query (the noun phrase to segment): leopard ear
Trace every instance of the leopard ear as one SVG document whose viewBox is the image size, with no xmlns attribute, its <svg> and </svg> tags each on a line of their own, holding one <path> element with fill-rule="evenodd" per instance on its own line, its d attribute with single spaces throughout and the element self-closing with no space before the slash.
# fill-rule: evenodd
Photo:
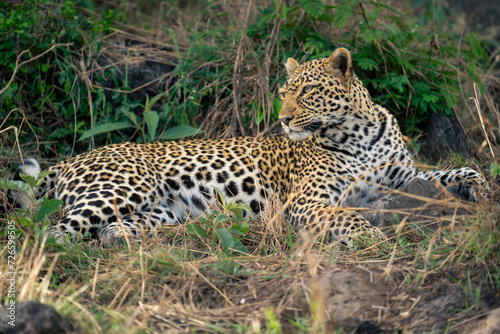
<svg viewBox="0 0 500 334">
<path fill-rule="evenodd" d="M 352 67 L 352 63 L 350 53 L 347 49 L 343 48 L 339 48 L 333 52 L 331 56 L 325 61 L 326 71 L 332 74 L 332 75 L 339 76 L 342 80 L 345 85 L 347 85 L 351 77 L 353 72 Z"/>
<path fill-rule="evenodd" d="M 287 71 L 288 75 L 291 75 L 296 69 L 299 65 L 299 63 L 295 60 L 292 58 L 288 58 L 287 63 L 286 61 L 285 67 Z"/>
</svg>

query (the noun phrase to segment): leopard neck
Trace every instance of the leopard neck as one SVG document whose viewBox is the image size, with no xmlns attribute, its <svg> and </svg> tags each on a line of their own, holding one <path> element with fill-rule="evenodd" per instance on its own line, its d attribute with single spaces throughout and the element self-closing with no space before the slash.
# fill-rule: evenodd
<svg viewBox="0 0 500 334">
<path fill-rule="evenodd" d="M 333 149 L 348 155 L 357 155 L 363 152 L 368 152 L 374 150 L 380 150 L 385 144 L 383 138 L 388 136 L 391 126 L 395 123 L 392 115 L 385 109 L 368 101 L 372 105 L 368 109 L 365 105 L 364 109 L 352 108 L 342 115 L 343 120 L 340 124 L 336 123 L 327 126 L 319 130 L 310 137 L 311 143 L 323 149 L 329 150 Z"/>
</svg>

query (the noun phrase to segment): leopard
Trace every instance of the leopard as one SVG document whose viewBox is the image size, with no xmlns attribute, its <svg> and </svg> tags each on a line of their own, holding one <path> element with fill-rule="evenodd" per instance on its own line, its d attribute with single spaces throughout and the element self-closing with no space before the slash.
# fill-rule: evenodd
<svg viewBox="0 0 500 334">
<path fill-rule="evenodd" d="M 385 108 L 373 102 L 367 89 L 354 71 L 350 52 L 344 48 L 338 48 L 327 58 L 318 58 L 300 64 L 291 57 L 286 61 L 285 67 L 288 77 L 278 92 L 281 103 L 279 118 L 284 134 L 256 137 L 240 137 L 225 139 L 198 139 L 145 143 L 126 142 L 101 147 L 60 162 L 49 168 L 52 173 L 46 176 L 36 195 L 63 200 L 61 217 L 50 225 L 50 232 L 58 241 L 68 237 L 96 238 L 104 244 L 111 244 L 129 237 L 137 242 L 155 234 L 161 228 L 168 228 L 202 216 L 219 203 L 222 195 L 227 202 L 244 203 L 258 217 L 274 195 L 283 205 L 283 218 L 295 228 L 323 231 L 333 241 L 348 241 L 365 236 L 384 239 L 384 233 L 361 215 L 359 209 L 380 198 L 382 190 L 399 188 L 416 178 L 436 181 L 445 186 L 453 187 L 466 200 L 475 201 L 484 182 L 482 175 L 474 169 L 466 167 L 445 171 L 419 171 L 412 155 L 407 148 L 395 117 Z M 17 172 L 38 175 L 40 168 L 35 159 L 26 159 Z M 30 201 L 20 201 L 26 207 Z"/>
</svg>

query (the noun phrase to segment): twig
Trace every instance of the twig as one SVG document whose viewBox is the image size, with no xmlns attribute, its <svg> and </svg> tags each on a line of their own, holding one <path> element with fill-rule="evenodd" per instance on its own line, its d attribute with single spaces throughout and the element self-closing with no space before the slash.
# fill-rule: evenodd
<svg viewBox="0 0 500 334">
<path fill-rule="evenodd" d="M 30 52 L 29 50 L 25 50 L 20 53 L 17 58 L 15 66 L 14 71 L 7 85 L 1 90 L 0 91 L 0 95 L 4 93 L 10 86 L 12 83 L 14 79 L 16 74 L 20 67 L 33 61 L 40 58 L 49 52 L 58 47 L 63 46 L 70 46 L 74 44 L 72 43 L 67 43 L 65 44 L 56 44 L 47 50 L 34 57 L 20 63 L 19 62 L 21 57 L 25 54 Z"/>
<path fill-rule="evenodd" d="M 271 35 L 269 45 L 267 50 L 266 50 L 263 67 L 263 85 L 262 83 L 263 91 L 263 97 L 267 102 L 263 109 L 267 111 L 267 115 L 271 114 L 271 104 L 269 100 L 269 76 L 271 61 L 271 55 L 273 51 L 274 47 L 281 24 L 281 15 L 284 3 L 284 0 L 280 0 L 277 12 L 276 13 L 276 18 Z M 269 124 L 269 117 L 265 125 L 268 126 Z"/>
<path fill-rule="evenodd" d="M 123 224 L 120 217 L 119 212 L 117 208 L 117 197 L 114 197 L 113 202 L 113 204 L 115 212 L 117 219 L 118 222 L 128 249 L 130 250 L 131 248 L 130 243 Z"/>
<path fill-rule="evenodd" d="M 464 28 L 461 33 L 457 49 L 458 53 L 457 58 L 458 58 L 457 67 L 457 80 L 460 87 L 460 90 L 463 100 L 466 101 L 461 83 L 460 76 L 460 50 L 462 39 L 465 32 L 465 28 Z M 472 115 L 473 113 L 468 103 L 465 103 L 466 106 L 471 114 Z"/>
<path fill-rule="evenodd" d="M 457 48 L 458 53 L 457 56 L 458 59 L 456 69 L 457 67 L 456 73 L 457 71 L 457 80 L 460 88 L 460 92 L 463 100 L 465 103 L 465 105 L 469 111 L 470 115 L 471 115 L 473 120 L 477 123 L 476 118 L 475 120 L 474 114 L 464 94 L 463 88 L 461 82 L 460 72 L 461 56 L 461 44 L 466 28 L 464 28 L 461 33 Z M 462 128 L 464 129 L 464 127 L 460 121 L 461 120 L 457 117 Z M 467 132 L 467 134 L 470 140 L 472 138 L 471 137 Z M 455 114 L 457 114 L 456 111 Z"/>
<path fill-rule="evenodd" d="M 280 124 L 281 124 L 281 120 L 278 120 L 270 126 L 268 127 L 262 132 L 257 135 L 257 137 L 261 137 L 266 135 L 270 132 Z"/>
<path fill-rule="evenodd" d="M 475 103 L 478 115 L 480 120 L 481 126 L 484 132 L 485 137 L 490 149 L 493 158 L 495 158 L 495 154 L 492 147 L 483 119 L 481 110 L 479 104 L 479 99 L 477 91 L 477 83 L 474 83 L 473 86 L 474 88 L 475 98 L 471 97 L 469 99 L 473 100 Z"/>
<path fill-rule="evenodd" d="M 389 80 L 387 65 L 387 61 L 386 60 L 385 55 L 381 48 L 380 43 L 375 43 L 375 44 L 380 53 L 381 57 L 383 58 L 384 64 L 385 75 L 387 80 Z"/>
<path fill-rule="evenodd" d="M 240 41 L 234 66 L 233 81 L 234 113 L 241 132 L 243 136 L 246 136 L 246 132 L 244 126 L 240 112 L 241 94 L 241 87 L 243 79 L 243 63 L 245 50 L 246 46 L 247 33 L 247 24 L 252 2 L 251 0 L 249 2 L 242 29 L 242 35 Z M 236 135 L 235 127 L 233 124 L 233 131 Z"/>
<path fill-rule="evenodd" d="M 91 82 L 89 88 L 98 89 L 103 89 L 108 91 L 121 93 L 126 94 L 131 94 L 148 86 L 154 83 L 162 80 L 170 76 L 176 75 L 173 73 L 175 72 L 169 72 L 165 74 L 142 85 L 126 91 L 126 90 L 112 88 L 99 85 L 92 83 Z M 90 73 L 94 71 L 90 71 L 84 70 L 84 71 L 78 74 L 78 76 L 83 76 L 88 74 L 86 73 Z M 108 66 L 109 67 L 110 67 L 123 62 L 117 62 L 113 64 Z M 188 75 L 189 75 L 195 71 L 193 71 L 187 74 Z"/>
<path fill-rule="evenodd" d="M 82 58 L 79 63 L 80 66 L 82 70 L 82 76 L 81 76 L 87 87 L 87 92 L 89 104 L 90 120 L 90 124 L 92 130 L 94 127 L 94 116 L 93 103 L 91 91 L 92 85 L 91 81 L 86 71 L 86 66 L 84 61 L 84 57 L 82 55 Z M 89 146 L 89 150 L 93 150 L 95 147 L 94 136 L 91 136 L 90 139 Z"/>
</svg>

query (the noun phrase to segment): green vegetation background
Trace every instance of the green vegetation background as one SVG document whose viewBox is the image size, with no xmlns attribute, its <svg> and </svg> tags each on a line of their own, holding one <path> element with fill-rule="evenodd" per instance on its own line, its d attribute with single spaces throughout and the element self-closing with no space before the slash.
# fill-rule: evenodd
<svg viewBox="0 0 500 334">
<path fill-rule="evenodd" d="M 481 92 L 486 92 L 481 75 L 490 67 L 490 59 L 477 35 L 449 20 L 447 11 L 439 2 L 425 1 L 401 2 L 396 6 L 373 1 L 341 0 L 330 6 L 318 0 L 283 1 L 271 0 L 226 2 L 214 0 L 198 1 L 121 1 L 115 5 L 102 1 L 69 1 L 30 0 L 21 2 L 3 2 L 0 6 L 0 114 L 2 133 L 1 155 L 10 157 L 18 139 L 24 154 L 52 159 L 84 152 L 93 147 L 113 142 L 168 140 L 191 136 L 222 137 L 259 134 L 273 124 L 279 112 L 277 88 L 285 79 L 283 63 L 290 56 L 300 61 L 329 56 L 334 49 L 342 46 L 351 50 L 356 73 L 362 78 L 375 100 L 396 113 L 405 134 L 418 136 L 420 123 L 432 112 L 452 113 L 464 96 L 460 81 L 467 80 L 466 88 L 470 93 L 472 82 L 477 83 Z M 10 125 L 19 129 L 19 137 L 14 136 L 14 129 L 6 130 Z"/>
</svg>

